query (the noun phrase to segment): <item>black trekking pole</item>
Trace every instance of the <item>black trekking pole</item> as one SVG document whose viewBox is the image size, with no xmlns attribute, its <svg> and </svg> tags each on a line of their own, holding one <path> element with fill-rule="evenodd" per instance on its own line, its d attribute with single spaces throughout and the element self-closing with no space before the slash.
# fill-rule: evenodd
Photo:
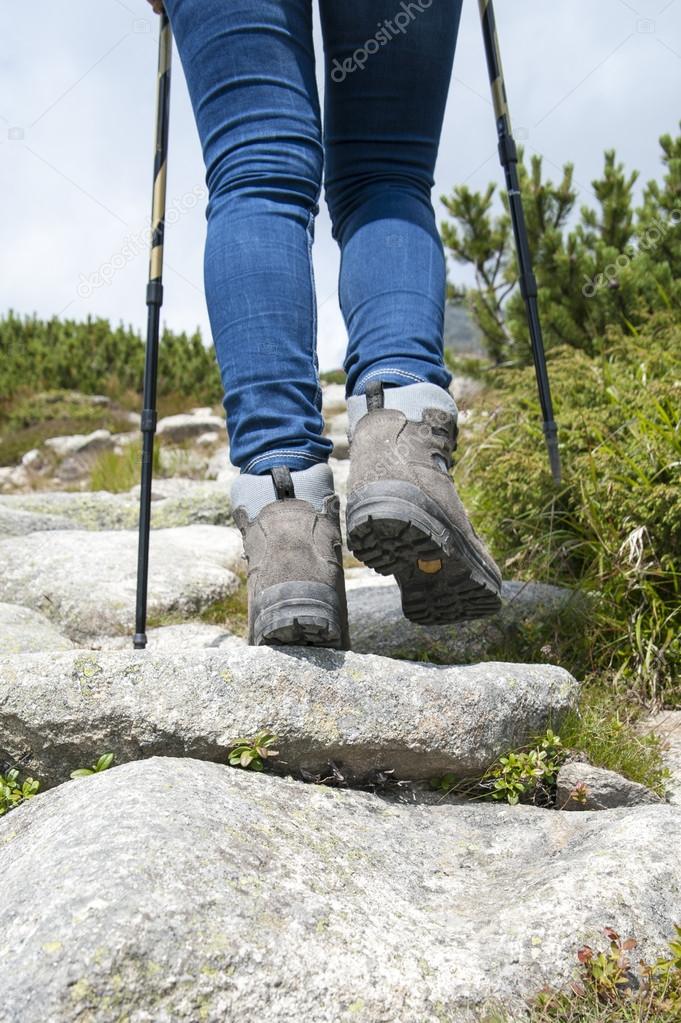
<svg viewBox="0 0 681 1023">
<path fill-rule="evenodd" d="M 156 428 L 156 394 L 160 314 L 163 298 L 162 278 L 167 166 L 172 36 L 168 18 L 165 13 L 160 16 L 154 165 L 149 274 L 146 296 L 148 310 L 143 389 L 143 406 L 141 416 L 142 450 L 135 629 L 133 644 L 135 649 L 143 649 L 146 645 L 147 596 L 154 436 Z"/>
<path fill-rule="evenodd" d="M 498 133 L 500 162 L 504 170 L 519 270 L 519 282 L 526 308 L 534 364 L 543 419 L 543 426 L 553 479 L 557 485 L 561 480 L 561 468 L 557 437 L 557 428 L 554 417 L 537 301 L 537 287 L 532 265 L 517 168 L 517 149 L 512 133 L 492 0 L 479 0 L 483 37 Z"/>
</svg>

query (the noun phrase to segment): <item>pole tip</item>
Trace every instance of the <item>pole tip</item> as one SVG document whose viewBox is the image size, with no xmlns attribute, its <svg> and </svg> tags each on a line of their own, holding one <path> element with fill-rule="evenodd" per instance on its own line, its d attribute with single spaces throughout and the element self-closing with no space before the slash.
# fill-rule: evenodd
<svg viewBox="0 0 681 1023">
<path fill-rule="evenodd" d="M 141 633 L 135 633 L 133 640 L 133 645 L 134 649 L 145 649 L 147 641 L 146 632 Z"/>
<path fill-rule="evenodd" d="M 549 458 L 551 472 L 555 486 L 561 485 L 562 476 L 561 463 L 558 445 L 557 435 L 558 431 L 555 421 L 551 420 L 543 424 Z"/>
</svg>

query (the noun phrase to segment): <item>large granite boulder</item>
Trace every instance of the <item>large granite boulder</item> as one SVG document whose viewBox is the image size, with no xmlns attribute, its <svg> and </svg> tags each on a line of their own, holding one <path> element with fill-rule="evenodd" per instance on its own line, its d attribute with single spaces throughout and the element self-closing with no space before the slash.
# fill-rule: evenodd
<svg viewBox="0 0 681 1023">
<path fill-rule="evenodd" d="M 569 982 L 581 944 L 606 949 L 605 925 L 639 941 L 634 958 L 653 959 L 665 950 L 681 905 L 681 810 L 665 805 L 614 810 L 609 813 L 564 814 L 520 805 L 394 806 L 370 794 L 329 789 L 190 760 L 152 759 L 72 782 L 38 796 L 0 820 L 0 870 L 6 880 L 0 905 L 0 1023 L 221 1023 L 237 1019 L 300 1023 L 480 1023 L 487 1003 L 500 1001 L 521 1012 L 522 1000 L 544 986 Z"/>
<path fill-rule="evenodd" d="M 461 775 L 479 774 L 502 753 L 525 743 L 552 723 L 555 727 L 577 700 L 577 682 L 564 670 L 554 666 L 491 663 L 449 668 L 394 661 L 380 657 L 306 648 L 273 649 L 235 644 L 216 649 L 189 649 L 179 653 L 144 651 L 88 651 L 0 658 L 0 760 L 30 756 L 30 771 L 50 786 L 69 778 L 70 771 L 103 751 L 113 751 L 119 763 L 159 754 L 225 761 L 231 742 L 265 728 L 276 734 L 282 762 L 290 769 L 324 773 L 330 762 L 339 762 L 347 776 L 361 779 L 381 769 L 394 770 L 398 778 L 423 780 L 452 771 Z"/>
<path fill-rule="evenodd" d="M 0 600 L 30 607 L 45 614 L 77 643 L 100 634 L 118 634 L 133 631 L 136 590 L 137 532 L 124 530 L 95 532 L 76 530 L 35 533 L 0 541 Z M 206 525 L 193 526 L 155 530 L 151 535 L 148 599 L 149 613 L 151 617 L 174 612 L 187 616 L 232 593 L 240 584 L 234 570 L 242 566 L 242 546 L 240 534 L 235 528 Z"/>
</svg>

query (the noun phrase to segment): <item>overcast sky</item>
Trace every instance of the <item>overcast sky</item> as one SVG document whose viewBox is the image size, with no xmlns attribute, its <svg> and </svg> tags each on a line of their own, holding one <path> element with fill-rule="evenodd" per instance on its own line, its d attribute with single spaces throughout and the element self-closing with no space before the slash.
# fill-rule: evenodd
<svg viewBox="0 0 681 1023">
<path fill-rule="evenodd" d="M 149 217 L 157 22 L 145 0 L 34 0 L 29 4 L 0 0 L 0 194 L 2 198 L 2 251 L 0 275 L 0 310 L 84 319 L 90 313 L 143 328 L 147 256 L 142 235 Z M 590 202 L 590 181 L 600 172 L 603 149 L 613 146 L 629 168 L 639 168 L 643 181 L 659 174 L 659 134 L 677 132 L 681 109 L 681 0 L 497 0 L 496 11 L 514 129 L 529 152 L 542 154 L 547 169 L 557 176 L 564 161 L 573 160 L 581 201 Z M 202 254 L 205 225 L 204 171 L 181 65 L 174 54 L 168 200 L 179 212 L 167 230 L 164 320 L 172 329 L 200 330 L 210 338 L 202 285 Z M 466 0 L 433 192 L 438 222 L 446 215 L 438 197 L 462 181 L 479 188 L 501 177 L 476 1 Z M 320 359 L 323 369 L 340 364 L 346 335 L 337 301 L 338 253 L 322 194 L 315 244 Z M 93 286 L 93 276 L 115 258 L 119 266 L 108 283 Z M 321 38 L 315 0 L 315 39 L 319 87 L 322 91 Z M 450 279 L 461 279 L 462 269 L 452 264 Z"/>
</svg>

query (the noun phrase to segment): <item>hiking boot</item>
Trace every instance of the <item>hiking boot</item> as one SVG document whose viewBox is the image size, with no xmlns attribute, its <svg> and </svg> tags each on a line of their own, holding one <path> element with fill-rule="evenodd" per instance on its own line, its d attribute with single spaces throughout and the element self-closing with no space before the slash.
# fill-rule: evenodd
<svg viewBox="0 0 681 1023">
<path fill-rule="evenodd" d="M 334 493 L 332 472 L 328 466 L 320 463 L 306 470 L 292 472 L 286 467 L 274 467 L 267 476 L 240 474 L 231 487 L 234 520 L 242 534 L 248 569 L 248 641 L 250 645 L 308 645 L 349 649 L 349 639 L 338 500 Z"/>
<path fill-rule="evenodd" d="M 366 394 L 348 399 L 350 458 L 347 510 L 347 543 L 356 557 L 382 575 L 394 574 L 400 587 L 403 612 L 408 619 L 423 624 L 450 623 L 492 615 L 500 608 L 501 574 L 470 522 L 449 474 L 457 435 L 457 406 L 447 391 L 431 383 L 420 383 L 399 387 L 386 387 L 379 381 L 366 384 Z"/>
</svg>

